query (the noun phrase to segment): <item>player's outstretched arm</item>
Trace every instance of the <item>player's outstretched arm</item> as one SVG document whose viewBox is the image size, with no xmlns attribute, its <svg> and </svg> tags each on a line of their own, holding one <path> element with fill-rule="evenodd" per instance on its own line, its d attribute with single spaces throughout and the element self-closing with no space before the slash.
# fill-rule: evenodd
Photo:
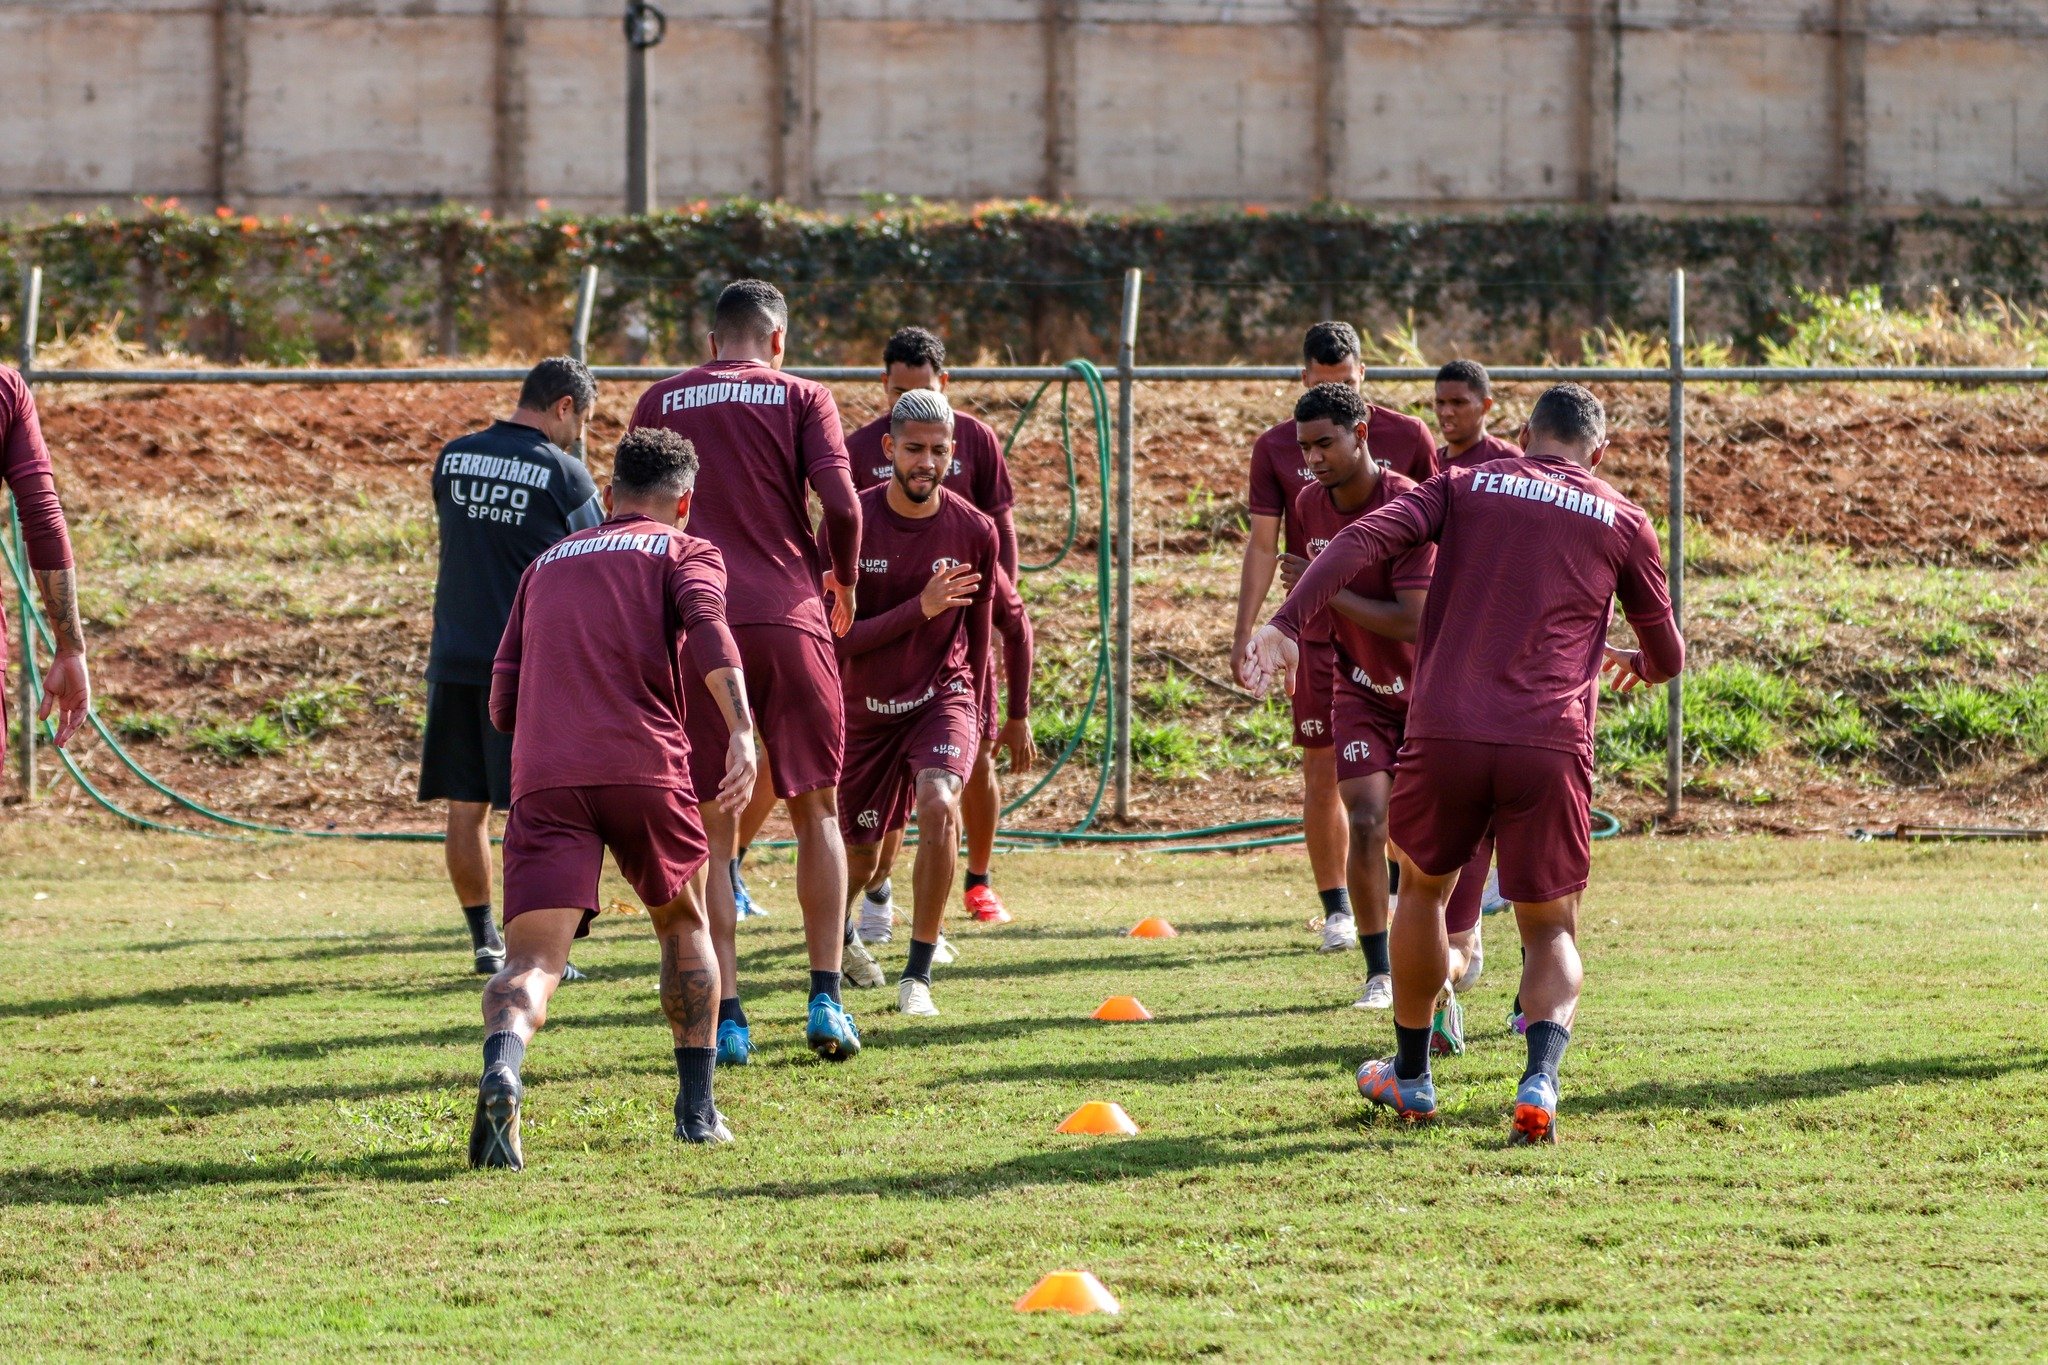
<svg viewBox="0 0 2048 1365">
<path fill-rule="evenodd" d="M 1000 577 L 997 584 L 995 627 L 1002 640 L 1004 670 L 1007 681 L 1007 717 L 995 743 L 996 751 L 1008 753 L 1011 772 L 1023 772 L 1035 766 L 1037 754 L 1030 718 L 1031 693 L 1035 648 L 1035 633 L 1012 582 Z"/>
<path fill-rule="evenodd" d="M 705 682 L 727 725 L 729 736 L 726 769 L 715 799 L 721 809 L 736 817 L 744 810 L 751 800 L 758 775 L 758 762 L 754 727 L 746 695 L 743 672 L 738 666 L 716 668 L 706 675 Z"/>
<path fill-rule="evenodd" d="M 1247 537 L 1242 561 L 1232 648 L 1233 667 L 1239 670 L 1238 681 L 1248 684 L 1250 680 L 1241 672 L 1245 646 L 1252 634 L 1276 573 L 1281 517 L 1255 514 L 1250 515 Z"/>
<path fill-rule="evenodd" d="M 1253 691 L 1262 698 L 1270 694 L 1275 683 L 1280 682 L 1289 696 L 1295 691 L 1300 659 L 1300 648 L 1296 638 L 1270 622 L 1259 628 L 1248 641 L 1239 664 L 1239 671 Z"/>
<path fill-rule="evenodd" d="M 1417 641 L 1427 596 L 1427 589 L 1398 589 L 1392 601 L 1367 598 L 1346 588 L 1330 600 L 1329 610 L 1385 638 L 1410 643 Z"/>
<path fill-rule="evenodd" d="M 812 468 L 808 481 L 819 497 L 822 515 L 820 533 L 831 568 L 823 577 L 823 593 L 832 599 L 831 625 L 835 635 L 845 636 L 855 620 L 855 594 L 859 571 L 859 551 L 861 539 L 861 509 L 842 454 L 840 463 Z"/>
<path fill-rule="evenodd" d="M 55 656 L 43 680 L 43 699 L 37 714 L 38 721 L 47 720 L 54 711 L 59 716 L 55 742 L 60 747 L 66 745 L 86 718 L 91 704 L 91 683 L 85 657 L 85 642 L 78 604 L 74 568 L 34 571 L 34 577 L 55 642 Z"/>
</svg>

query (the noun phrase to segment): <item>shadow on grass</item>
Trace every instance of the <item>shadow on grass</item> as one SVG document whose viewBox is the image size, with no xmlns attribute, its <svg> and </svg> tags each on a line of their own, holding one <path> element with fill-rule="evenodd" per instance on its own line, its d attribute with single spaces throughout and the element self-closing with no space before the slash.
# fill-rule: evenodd
<svg viewBox="0 0 2048 1365">
<path fill-rule="evenodd" d="M 1105 927 L 1080 927 L 1013 923 L 987 936 L 972 934 L 961 939 L 962 943 L 983 942 L 1000 942 L 1006 940 L 1051 941 L 1064 940 L 1114 942 L 1129 937 L 1124 929 Z M 1271 920 L 1251 919 L 1223 919 L 1186 920 L 1168 916 L 1182 936 L 1214 934 L 1249 934 L 1301 928 L 1307 922 L 1305 915 L 1300 918 L 1278 917 Z"/>
<path fill-rule="evenodd" d="M 54 1097 L 35 1100 L 0 1102 L 0 1120 L 20 1120 L 60 1114 L 107 1123 L 173 1117 L 197 1119 L 257 1109 L 328 1104 L 339 1101 L 373 1099 L 440 1090 L 475 1091 L 475 1072 L 466 1069 L 460 1073 L 444 1073 L 353 1084 L 318 1082 L 250 1088 L 218 1088 L 117 1095 L 95 1098 Z"/>
<path fill-rule="evenodd" d="M 1575 1094 L 1567 1101 L 1569 1110 L 1592 1113 L 1650 1109 L 1713 1109 L 1752 1108 L 1788 1101 L 1818 1099 L 1894 1086 L 1990 1080 L 2017 1071 L 2048 1071 L 2048 1049 L 2034 1049 L 1995 1056 L 1949 1056 L 1856 1060 L 1808 1070 L 1756 1074 L 1734 1073 L 1725 1078 L 1677 1083 L 1645 1081 L 1616 1089 Z"/>
<path fill-rule="evenodd" d="M 1207 965 L 1254 962 L 1300 955 L 1301 949 L 1293 947 L 1223 952 L 1205 952 L 1191 960 L 1192 950 L 1157 950 L 1145 949 L 1088 956 L 1028 959 L 1008 962 L 982 963 L 964 955 L 959 963 L 942 968 L 943 981 L 1042 977 L 1084 973 L 1182 970 L 1196 964 Z"/>
<path fill-rule="evenodd" d="M 352 1176 L 379 1181 L 413 1183 L 447 1180 L 452 1173 L 450 1155 L 445 1149 L 424 1147 L 401 1152 L 357 1156 L 336 1161 L 301 1160 L 288 1157 L 257 1162 L 215 1161 L 183 1162 L 115 1162 L 76 1168 L 27 1167 L 0 1173 L 0 1207 L 58 1204 L 86 1204 L 205 1186 L 301 1185 L 312 1179 Z"/>
<path fill-rule="evenodd" d="M 1081 1082 L 1115 1081 L 1169 1083 L 1234 1072 L 1264 1072 L 1305 1069 L 1347 1072 L 1355 1067 L 1360 1048 L 1355 1039 L 1281 1049 L 1207 1054 L 1192 1057 L 1077 1060 L 991 1068 L 939 1078 L 939 1084 L 1028 1084 L 1055 1080 Z"/>
</svg>

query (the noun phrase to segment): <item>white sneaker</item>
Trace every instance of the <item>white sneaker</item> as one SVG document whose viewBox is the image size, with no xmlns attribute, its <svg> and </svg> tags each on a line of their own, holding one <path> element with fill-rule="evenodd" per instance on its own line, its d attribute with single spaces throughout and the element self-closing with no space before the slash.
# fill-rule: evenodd
<svg viewBox="0 0 2048 1365">
<path fill-rule="evenodd" d="M 900 1014 L 913 1017 L 936 1017 L 940 1014 L 932 1000 L 930 987 L 923 981 L 913 978 L 903 978 L 899 984 L 898 1007 Z"/>
<path fill-rule="evenodd" d="M 1490 867 L 1481 895 L 1482 914 L 1489 916 L 1512 908 L 1512 903 L 1502 896 L 1500 891 L 1498 867 Z"/>
<path fill-rule="evenodd" d="M 860 940 L 868 944 L 883 944 L 891 941 L 895 912 L 892 895 L 879 901 L 864 892 L 861 903 L 857 935 Z"/>
<path fill-rule="evenodd" d="M 1456 993 L 1461 994 L 1467 993 L 1477 985 L 1483 975 L 1484 963 L 1483 922 L 1474 926 L 1468 964 L 1465 970 L 1452 984 Z"/>
<path fill-rule="evenodd" d="M 1319 951 L 1329 953 L 1356 951 L 1359 946 L 1359 938 L 1354 915 L 1349 914 L 1329 916 L 1324 920 Z"/>
<path fill-rule="evenodd" d="M 933 960 L 937 965 L 950 965 L 958 960 L 959 952 L 950 942 L 942 932 L 935 942 Z"/>
<path fill-rule="evenodd" d="M 1360 996 L 1354 1003 L 1354 1008 L 1365 1010 L 1386 1010 L 1391 1008 L 1393 1001 L 1390 975 L 1382 973 L 1370 976 L 1365 983 Z"/>
<path fill-rule="evenodd" d="M 844 945 L 842 971 L 845 981 L 854 986 L 862 988 L 874 988 L 886 985 L 886 976 L 881 966 L 857 938 Z"/>
</svg>

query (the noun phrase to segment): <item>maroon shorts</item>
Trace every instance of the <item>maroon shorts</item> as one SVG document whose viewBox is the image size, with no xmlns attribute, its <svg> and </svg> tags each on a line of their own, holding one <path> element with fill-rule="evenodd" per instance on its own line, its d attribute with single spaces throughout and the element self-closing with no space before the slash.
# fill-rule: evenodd
<svg viewBox="0 0 2048 1365">
<path fill-rule="evenodd" d="M 843 703 L 836 660 L 831 643 L 795 626 L 748 624 L 729 627 L 740 654 L 748 698 L 762 746 L 767 752 L 776 796 L 784 799 L 838 784 L 843 750 Z M 686 691 L 685 726 L 688 740 L 691 782 L 701 801 L 713 801 L 724 778 L 729 732 L 722 716 L 686 651 L 683 672 Z"/>
<path fill-rule="evenodd" d="M 1465 868 L 1491 827 L 1502 873 L 1500 890 L 1507 899 L 1525 903 L 1550 901 L 1584 889 L 1590 865 L 1591 756 L 1533 747 L 1421 738 L 1409 740 L 1401 754 L 1390 805 L 1390 838 L 1425 874 L 1442 877 Z"/>
<path fill-rule="evenodd" d="M 849 732 L 838 804 L 840 829 L 847 844 L 876 844 L 886 833 L 906 826 L 915 800 L 916 774 L 929 769 L 944 769 L 965 781 L 971 775 L 978 751 L 980 729 L 979 706 L 971 695 L 942 692 L 916 712 L 884 725 L 862 725 Z"/>
<path fill-rule="evenodd" d="M 1336 772 L 1339 782 L 1393 770 L 1404 740 L 1406 712 L 1387 706 L 1371 692 L 1341 677 L 1334 684 L 1331 713 L 1331 726 L 1336 754 Z"/>
<path fill-rule="evenodd" d="M 1295 690 L 1291 698 L 1294 745 L 1303 748 L 1328 748 L 1333 742 L 1330 723 L 1336 664 L 1334 647 L 1328 639 L 1301 642 Z"/>
<path fill-rule="evenodd" d="M 504 836 L 504 917 L 507 922 L 530 909 L 579 908 L 586 912 L 576 936 L 583 937 L 599 908 L 598 889 L 607 847 L 642 902 L 652 909 L 672 902 L 706 859 L 708 848 L 695 804 L 677 789 L 625 785 L 546 788 L 515 798 Z"/>
</svg>

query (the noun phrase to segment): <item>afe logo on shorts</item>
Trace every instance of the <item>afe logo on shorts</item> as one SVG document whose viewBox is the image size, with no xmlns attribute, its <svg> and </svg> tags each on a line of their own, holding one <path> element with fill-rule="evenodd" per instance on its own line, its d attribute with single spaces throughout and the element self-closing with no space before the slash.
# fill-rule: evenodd
<svg viewBox="0 0 2048 1365">
<path fill-rule="evenodd" d="M 958 567 L 964 567 L 963 562 L 957 559 L 948 557 L 941 557 L 932 563 L 932 572 L 936 574 Z"/>
<path fill-rule="evenodd" d="M 877 810 L 870 809 L 861 811 L 856 818 L 856 823 L 863 828 L 868 829 L 875 828 L 879 823 L 879 814 Z"/>
<path fill-rule="evenodd" d="M 1362 740 L 1355 740 L 1347 743 L 1342 754 L 1347 761 L 1356 762 L 1367 760 L 1371 752 L 1369 743 Z"/>
<path fill-rule="evenodd" d="M 1300 730 L 1307 735 L 1319 735 L 1324 733 L 1326 729 L 1325 723 L 1318 719 L 1311 718 L 1300 722 Z"/>
</svg>

